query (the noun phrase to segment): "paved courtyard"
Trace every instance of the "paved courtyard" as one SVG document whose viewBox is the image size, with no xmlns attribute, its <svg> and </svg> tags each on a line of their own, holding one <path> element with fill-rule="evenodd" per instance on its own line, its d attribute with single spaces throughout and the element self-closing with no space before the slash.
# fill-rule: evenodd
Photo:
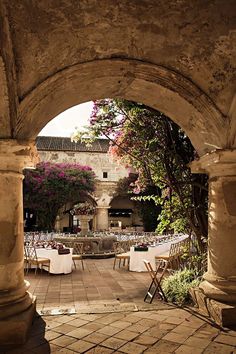
<svg viewBox="0 0 236 354">
<path fill-rule="evenodd" d="M 13 354 L 24 353 L 99 353 L 103 354 L 110 353 L 124 353 L 133 354 L 146 353 L 153 354 L 172 353 L 183 354 L 193 353 L 236 354 L 236 331 L 218 327 L 209 320 L 201 316 L 192 308 L 181 309 L 155 300 L 152 305 L 143 303 L 143 297 L 149 281 L 148 274 L 142 273 L 132 273 L 123 268 L 115 270 L 112 269 L 113 259 L 104 260 L 85 260 L 85 269 L 83 272 L 80 266 L 70 275 L 49 275 L 45 272 L 35 275 L 31 273 L 26 277 L 31 283 L 31 290 L 37 297 L 37 310 L 42 316 L 36 315 L 27 343 L 23 347 L 12 349 L 0 349 L 1 354 L 9 353 Z"/>
<path fill-rule="evenodd" d="M 81 262 L 77 261 L 77 267 L 71 274 L 63 275 L 48 275 L 47 271 L 41 274 L 40 270 L 35 277 L 34 271 L 25 277 L 31 282 L 30 292 L 37 296 L 37 306 L 38 310 L 45 310 L 53 308 L 63 309 L 68 307 L 77 311 L 84 307 L 94 305 L 101 301 L 107 303 L 114 303 L 118 304 L 123 303 L 143 302 L 145 291 L 150 281 L 148 274 L 144 273 L 129 272 L 126 267 L 113 269 L 113 264 L 114 258 L 100 260 L 85 259 L 84 264 L 85 270 L 83 271 L 81 266 Z"/>
</svg>

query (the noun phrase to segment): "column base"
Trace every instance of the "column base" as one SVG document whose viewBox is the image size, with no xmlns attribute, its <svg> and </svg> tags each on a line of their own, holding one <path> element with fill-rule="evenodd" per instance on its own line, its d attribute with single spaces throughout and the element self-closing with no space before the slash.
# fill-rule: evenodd
<svg viewBox="0 0 236 354">
<path fill-rule="evenodd" d="M 10 316 L 1 320 L 0 321 L 0 353 L 2 347 L 13 346 L 24 344 L 26 341 L 29 330 L 31 328 L 32 322 L 36 312 L 36 297 L 33 297 L 31 306 L 24 311 L 15 315 Z"/>
<path fill-rule="evenodd" d="M 221 326 L 226 327 L 231 327 L 236 325 L 236 304 L 223 303 L 219 301 L 212 299 L 205 295 L 202 289 L 198 288 L 193 288 L 190 290 L 190 294 L 199 311 L 202 315 L 207 316 L 214 320 L 214 322 Z"/>
<path fill-rule="evenodd" d="M 204 293 L 204 294 L 210 298 L 220 302 L 227 303 L 232 304 L 230 303 L 235 303 L 236 305 L 236 281 L 229 278 L 227 279 L 219 277 L 213 276 L 209 273 L 205 273 L 203 277 L 204 281 L 199 285 L 199 287 Z"/>
</svg>

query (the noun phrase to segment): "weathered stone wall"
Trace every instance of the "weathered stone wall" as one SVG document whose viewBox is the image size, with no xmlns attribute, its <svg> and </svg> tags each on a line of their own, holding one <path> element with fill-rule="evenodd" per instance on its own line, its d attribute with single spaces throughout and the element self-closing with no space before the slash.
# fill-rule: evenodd
<svg viewBox="0 0 236 354">
<path fill-rule="evenodd" d="M 32 3 L 26 0 L 22 0 L 16 7 L 15 1 L 7 1 L 6 5 L 16 60 L 18 85 L 18 95 L 23 98 L 48 77 L 63 69 L 79 63 L 106 58 L 130 58 L 164 66 L 181 73 L 184 77 L 188 77 L 210 97 L 217 102 L 217 106 L 226 114 L 232 99 L 232 92 L 235 88 L 235 48 L 232 43 L 235 38 L 235 0 L 221 1 L 167 0 L 143 0 L 137 1 L 121 0 L 117 3 L 112 0 L 92 1 L 83 0 L 77 1 L 66 0 L 49 2 L 45 0 Z"/>
<path fill-rule="evenodd" d="M 84 152 L 50 151 L 39 151 L 39 155 L 41 160 L 43 161 L 58 162 L 58 163 L 62 162 L 79 163 L 82 165 L 87 165 L 91 167 L 95 173 L 98 180 L 103 181 L 112 181 L 117 182 L 120 178 L 127 177 L 131 169 L 126 168 L 122 165 L 118 165 L 118 163 L 113 160 L 111 156 L 107 153 L 91 152 Z M 103 178 L 103 172 L 108 172 L 108 178 Z"/>
<path fill-rule="evenodd" d="M 5 123 L 1 123 L 1 136 L 22 139 L 34 139 L 42 128 L 59 113 L 72 106 L 92 99 L 108 97 L 121 97 L 144 103 L 167 114 L 185 130 L 200 155 L 218 148 L 232 148 L 236 146 L 235 102 L 236 22 L 236 5 L 234 0 L 197 1 L 193 0 L 158 0 L 144 0 L 131 2 L 127 0 L 115 2 L 111 0 L 93 1 L 82 0 L 78 2 L 69 0 L 31 2 L 24 0 L 17 4 L 13 1 L 0 0 L 1 33 L 0 48 L 0 76 L 3 82 L 0 113 Z"/>
</svg>

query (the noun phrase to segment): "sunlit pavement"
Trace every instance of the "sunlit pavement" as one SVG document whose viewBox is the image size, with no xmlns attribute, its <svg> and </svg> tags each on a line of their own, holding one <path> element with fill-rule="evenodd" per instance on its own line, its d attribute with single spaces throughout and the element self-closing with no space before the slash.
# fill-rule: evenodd
<svg viewBox="0 0 236 354">
<path fill-rule="evenodd" d="M 112 258 L 104 260 L 85 260 L 85 271 L 81 269 L 79 262 L 76 270 L 68 275 L 49 275 L 45 272 L 35 274 L 30 272 L 26 277 L 31 283 L 30 291 L 37 296 L 37 310 L 42 316 L 36 315 L 27 343 L 20 348 L 0 350 L 0 353 L 102 353 L 128 353 L 132 354 L 145 353 L 197 353 L 236 353 L 236 331 L 217 327 L 211 321 L 200 316 L 193 308 L 183 309 L 154 300 L 152 306 L 143 302 L 144 294 L 150 282 L 148 274 L 128 272 L 126 268 L 112 270 L 113 262 Z"/>
</svg>

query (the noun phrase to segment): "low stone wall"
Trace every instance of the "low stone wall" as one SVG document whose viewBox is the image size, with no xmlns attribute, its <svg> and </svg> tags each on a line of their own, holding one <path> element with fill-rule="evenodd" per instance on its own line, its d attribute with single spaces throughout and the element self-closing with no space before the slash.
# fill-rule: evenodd
<svg viewBox="0 0 236 354">
<path fill-rule="evenodd" d="M 55 241 L 63 243 L 64 245 L 68 247 L 72 247 L 73 242 L 82 242 L 84 245 L 83 250 L 84 248 L 84 255 L 89 257 L 102 256 L 113 256 L 114 254 L 113 247 L 113 243 L 117 241 L 117 239 L 115 236 L 97 237 L 84 237 L 78 236 L 76 237 L 58 237 L 54 238 Z"/>
</svg>

